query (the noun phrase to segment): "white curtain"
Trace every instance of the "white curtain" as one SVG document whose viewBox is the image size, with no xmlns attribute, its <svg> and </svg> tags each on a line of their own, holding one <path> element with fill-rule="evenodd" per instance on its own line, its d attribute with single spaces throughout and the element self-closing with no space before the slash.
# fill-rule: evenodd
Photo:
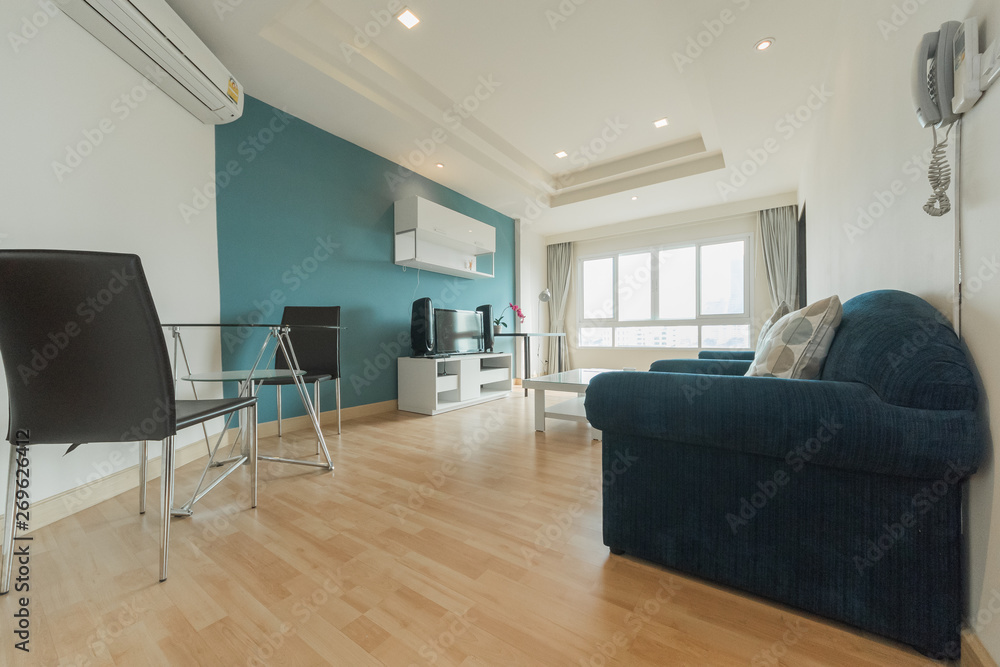
<svg viewBox="0 0 1000 667">
<path fill-rule="evenodd" d="M 759 222 L 764 260 L 772 308 L 776 308 L 784 300 L 794 311 L 798 305 L 797 225 L 798 211 L 797 205 L 759 211 Z"/>
<path fill-rule="evenodd" d="M 548 285 L 552 294 L 549 315 L 549 333 L 566 333 L 565 319 L 569 296 L 573 257 L 572 243 L 561 243 L 547 246 L 547 267 Z M 558 362 L 559 337 L 548 337 L 548 363 L 547 374 L 555 373 L 560 366 Z M 562 360 L 561 369 L 569 370 L 569 347 L 567 339 L 563 338 L 561 346 L 562 352 Z"/>
</svg>

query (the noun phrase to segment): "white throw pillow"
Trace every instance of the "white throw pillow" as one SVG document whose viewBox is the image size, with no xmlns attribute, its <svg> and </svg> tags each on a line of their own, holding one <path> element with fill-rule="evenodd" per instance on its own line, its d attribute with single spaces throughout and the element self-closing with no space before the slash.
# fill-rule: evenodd
<svg viewBox="0 0 1000 667">
<path fill-rule="evenodd" d="M 768 331 L 762 348 L 758 348 L 753 362 L 745 375 L 801 379 L 815 379 L 819 376 L 833 340 L 835 332 L 842 319 L 842 305 L 838 296 L 834 295 L 781 317 Z"/>
</svg>

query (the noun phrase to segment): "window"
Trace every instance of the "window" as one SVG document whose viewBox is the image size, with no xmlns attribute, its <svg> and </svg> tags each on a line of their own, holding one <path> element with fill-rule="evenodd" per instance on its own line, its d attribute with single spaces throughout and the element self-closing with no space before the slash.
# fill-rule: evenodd
<svg viewBox="0 0 1000 667">
<path fill-rule="evenodd" d="M 751 276 L 751 236 L 745 236 L 701 241 L 678 246 L 626 251 L 613 254 L 581 258 L 578 263 L 579 346 L 584 347 L 663 348 L 750 348 Z"/>
</svg>

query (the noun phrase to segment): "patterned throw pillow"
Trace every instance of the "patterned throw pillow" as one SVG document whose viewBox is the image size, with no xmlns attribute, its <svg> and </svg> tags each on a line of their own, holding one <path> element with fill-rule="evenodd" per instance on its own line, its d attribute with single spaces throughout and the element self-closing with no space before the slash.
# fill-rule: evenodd
<svg viewBox="0 0 1000 667">
<path fill-rule="evenodd" d="M 762 348 L 758 349 L 747 375 L 796 379 L 815 379 L 819 376 L 833 340 L 834 334 L 842 319 L 842 307 L 839 297 L 835 295 L 781 317 L 768 331 Z"/>
<path fill-rule="evenodd" d="M 762 351 L 764 342 L 766 341 L 768 331 L 773 327 L 775 323 L 790 312 L 790 308 L 786 302 L 782 300 L 778 307 L 766 322 L 761 326 L 757 342 L 755 348 L 755 356 L 759 356 Z"/>
</svg>

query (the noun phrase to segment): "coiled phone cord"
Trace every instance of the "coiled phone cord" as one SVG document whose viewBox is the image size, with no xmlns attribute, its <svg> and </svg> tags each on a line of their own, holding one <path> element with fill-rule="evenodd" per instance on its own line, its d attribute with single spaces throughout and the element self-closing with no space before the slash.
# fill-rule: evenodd
<svg viewBox="0 0 1000 667">
<path fill-rule="evenodd" d="M 928 180 L 933 191 L 923 209 L 928 215 L 936 217 L 942 216 L 951 210 L 951 203 L 947 193 L 951 183 L 951 168 L 947 159 L 947 153 L 948 139 L 953 125 L 949 125 L 943 140 L 939 143 L 937 137 L 936 128 L 932 126 L 934 141 L 934 147 L 932 151 L 932 158 L 928 172 Z"/>
</svg>

